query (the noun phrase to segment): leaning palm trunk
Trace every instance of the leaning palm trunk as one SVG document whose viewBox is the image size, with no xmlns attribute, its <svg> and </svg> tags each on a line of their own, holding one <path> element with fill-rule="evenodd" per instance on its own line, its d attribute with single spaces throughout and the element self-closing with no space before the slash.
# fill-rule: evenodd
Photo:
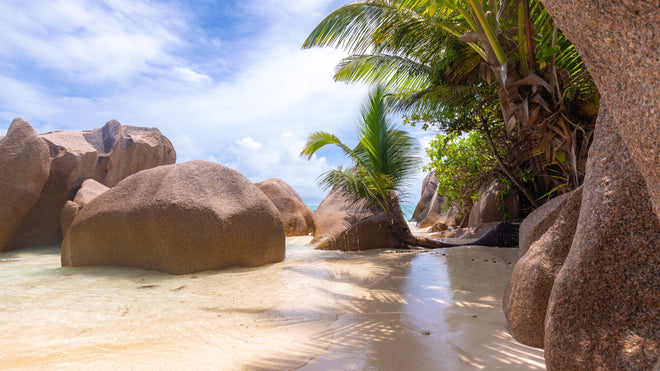
<svg viewBox="0 0 660 371">
<path fill-rule="evenodd" d="M 535 208 L 539 203 L 539 195 L 566 192 L 582 183 L 598 104 L 598 93 L 576 50 L 557 28 L 539 0 L 492 1 L 460 0 L 361 0 L 340 8 L 328 16 L 310 34 L 303 47 L 332 46 L 343 48 L 352 53 L 337 66 L 335 79 L 342 81 L 384 84 L 391 93 L 392 108 L 407 114 L 411 121 L 424 121 L 424 127 L 436 125 L 443 130 L 462 132 L 478 129 L 479 122 L 473 118 L 481 104 L 497 101 L 501 113 L 487 124 L 492 129 L 504 127 L 507 134 L 502 140 L 507 147 L 498 162 L 503 172 Z M 531 176 L 520 176 L 527 169 L 532 169 Z"/>
<path fill-rule="evenodd" d="M 403 215 L 397 196 L 397 190 L 401 188 L 406 178 L 416 172 L 421 160 L 413 155 L 417 150 L 415 140 L 406 133 L 395 126 L 388 117 L 386 104 L 384 98 L 386 94 L 382 87 L 376 87 L 369 96 L 361 110 L 362 120 L 358 122 L 359 144 L 354 148 L 349 147 L 335 136 L 324 132 L 318 132 L 310 135 L 306 145 L 301 154 L 310 157 L 321 148 L 327 145 L 338 146 L 353 162 L 353 167 L 346 169 L 340 168 L 328 172 L 322 176 L 321 183 L 327 187 L 338 187 L 357 203 L 378 207 L 385 212 L 389 231 L 391 235 L 401 246 L 408 247 L 416 246 L 432 248 L 450 247 L 449 245 L 434 240 L 416 237 L 412 234 Z"/>
<path fill-rule="evenodd" d="M 387 203 L 387 215 L 388 227 L 392 236 L 400 242 L 402 246 L 409 248 L 413 247 L 436 248 L 443 248 L 452 247 L 455 245 L 448 244 L 441 241 L 428 238 L 419 237 L 413 235 L 402 213 L 398 199 L 396 196 L 391 196 Z"/>
</svg>

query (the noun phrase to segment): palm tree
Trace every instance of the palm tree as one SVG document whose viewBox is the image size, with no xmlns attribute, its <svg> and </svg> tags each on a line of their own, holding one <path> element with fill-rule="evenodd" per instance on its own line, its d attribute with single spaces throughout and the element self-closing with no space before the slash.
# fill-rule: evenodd
<svg viewBox="0 0 660 371">
<path fill-rule="evenodd" d="M 358 125 L 359 144 L 352 149 L 334 135 L 324 132 L 317 132 L 310 135 L 301 154 L 309 158 L 325 145 L 334 145 L 340 148 L 344 154 L 353 161 L 353 167 L 332 170 L 322 175 L 320 183 L 327 188 L 340 188 L 360 206 L 377 206 L 386 214 L 389 230 L 393 237 L 401 243 L 402 247 L 418 246 L 431 248 L 448 247 L 448 245 L 436 240 L 416 237 L 411 232 L 402 214 L 397 193 L 399 193 L 407 178 L 419 169 L 421 160 L 413 155 L 417 148 L 414 139 L 394 125 L 388 117 L 388 110 L 384 99 L 386 95 L 382 87 L 377 86 L 369 95 L 361 110 L 361 119 Z"/>
<path fill-rule="evenodd" d="M 331 46 L 344 48 L 352 54 L 337 66 L 335 80 L 385 84 L 397 108 L 410 116 L 440 124 L 441 129 L 452 131 L 479 130 L 489 136 L 496 126 L 506 133 L 512 152 L 510 157 L 526 163 L 511 164 L 498 160 L 503 171 L 530 201 L 535 206 L 535 196 L 562 187 L 567 191 L 581 183 L 598 101 L 597 91 L 574 47 L 557 28 L 539 0 L 363 0 L 345 6 L 328 15 L 310 34 L 302 47 Z M 534 168 L 542 183 L 533 193 L 516 180 L 515 170 L 521 166 Z M 500 107 L 497 113 L 490 107 Z"/>
</svg>

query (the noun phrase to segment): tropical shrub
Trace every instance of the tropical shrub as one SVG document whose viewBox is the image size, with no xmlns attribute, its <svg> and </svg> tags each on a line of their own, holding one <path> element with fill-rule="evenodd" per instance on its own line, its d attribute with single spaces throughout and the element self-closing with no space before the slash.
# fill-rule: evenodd
<svg viewBox="0 0 660 371">
<path fill-rule="evenodd" d="M 470 210 L 471 205 L 478 199 L 479 195 L 478 191 L 480 186 L 486 178 L 493 176 L 494 170 L 497 165 L 495 158 L 490 152 L 484 150 L 487 146 L 485 137 L 476 130 L 461 136 L 456 133 L 444 134 L 438 134 L 429 144 L 425 150 L 431 161 L 424 170 L 433 171 L 438 181 L 438 192 L 445 196 L 445 210 L 452 205 L 456 206 L 464 213 Z"/>
<path fill-rule="evenodd" d="M 539 198 L 545 195 L 565 192 L 581 184 L 599 102 L 598 92 L 575 48 L 556 26 L 539 0 L 366 0 L 346 5 L 326 17 L 311 33 L 303 47 L 332 46 L 344 48 L 352 54 L 337 65 L 335 80 L 384 84 L 391 93 L 392 107 L 405 115 L 407 121 L 448 133 L 478 130 L 483 134 L 500 170 L 525 196 L 532 206 L 537 206 Z M 491 133 L 505 132 L 506 148 L 497 152 Z M 527 179 L 521 179 L 518 174 L 527 174 Z"/>
</svg>

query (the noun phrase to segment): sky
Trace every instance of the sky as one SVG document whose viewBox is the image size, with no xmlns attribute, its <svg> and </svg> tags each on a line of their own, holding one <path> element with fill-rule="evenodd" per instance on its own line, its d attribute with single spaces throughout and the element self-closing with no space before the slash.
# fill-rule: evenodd
<svg viewBox="0 0 660 371">
<path fill-rule="evenodd" d="M 317 178 L 324 172 L 348 163 L 336 149 L 322 149 L 310 161 L 298 156 L 309 133 L 322 130 L 333 133 L 350 145 L 357 144 L 355 127 L 361 103 L 369 90 L 368 86 L 333 81 L 334 67 L 347 52 L 330 48 L 300 49 L 309 33 L 324 17 L 351 0 L 196 0 L 192 1 L 120 0 L 3 0 L 0 4 L 0 109 L 0 136 L 5 134 L 10 122 L 17 117 L 25 119 L 40 133 L 56 130 L 87 130 L 97 128 L 114 118 L 124 125 L 156 127 L 171 140 L 177 153 L 177 161 L 206 160 L 217 162 L 237 170 L 254 182 L 278 176 L 291 185 L 310 205 L 320 202 L 326 193 L 317 183 Z M 407 190 L 409 202 L 415 203 L 420 196 L 422 170 Z M 425 146 L 433 134 L 406 127 Z"/>
</svg>

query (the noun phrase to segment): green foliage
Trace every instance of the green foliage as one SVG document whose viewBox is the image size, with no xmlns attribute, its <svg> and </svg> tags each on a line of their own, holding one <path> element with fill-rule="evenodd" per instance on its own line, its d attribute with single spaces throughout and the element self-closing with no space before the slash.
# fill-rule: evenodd
<svg viewBox="0 0 660 371">
<path fill-rule="evenodd" d="M 385 99 L 386 93 L 382 87 L 377 86 L 371 93 L 363 104 L 361 111 L 361 119 L 357 126 L 359 142 L 355 148 L 350 148 L 334 135 L 322 132 L 318 132 L 310 135 L 301 155 L 310 157 L 320 149 L 327 145 L 334 145 L 340 148 L 353 162 L 353 166 L 347 169 L 340 168 L 328 172 L 322 175 L 320 182 L 326 188 L 339 187 L 357 203 L 364 203 L 380 207 L 387 212 L 392 208 L 392 195 L 403 188 L 407 179 L 420 168 L 421 160 L 413 155 L 417 150 L 416 141 L 405 132 L 396 127 L 388 116 L 388 110 Z"/>
<path fill-rule="evenodd" d="M 438 134 L 430 143 L 426 151 L 432 162 L 425 168 L 434 172 L 439 181 L 438 186 L 438 192 L 446 197 L 445 209 L 447 209 L 452 205 L 458 206 L 460 210 L 467 211 L 479 197 L 478 190 L 484 179 L 492 175 L 496 166 L 495 158 L 487 150 L 486 140 L 481 133 L 475 131 L 462 135 L 454 133 L 448 134 Z"/>
<path fill-rule="evenodd" d="M 495 143 L 501 158 L 497 165 L 533 206 L 541 195 L 552 195 L 573 189 L 582 183 L 587 156 L 599 103 L 599 94 L 576 49 L 556 26 L 540 0 L 361 0 L 342 7 L 329 15 L 311 32 L 303 47 L 340 47 L 352 54 L 340 62 L 336 69 L 335 80 L 383 85 L 390 94 L 387 98 L 389 109 L 404 114 L 404 123 L 447 133 L 458 133 L 480 131 L 485 134 L 501 131 L 507 133 Z M 466 195 L 476 175 L 467 165 L 463 176 L 470 179 L 461 184 L 458 174 L 452 176 L 457 183 L 450 191 L 456 199 L 469 200 Z M 476 140 L 471 151 L 488 152 L 489 145 L 478 147 Z M 433 170 L 442 173 L 446 171 L 432 166 Z"/>
</svg>

